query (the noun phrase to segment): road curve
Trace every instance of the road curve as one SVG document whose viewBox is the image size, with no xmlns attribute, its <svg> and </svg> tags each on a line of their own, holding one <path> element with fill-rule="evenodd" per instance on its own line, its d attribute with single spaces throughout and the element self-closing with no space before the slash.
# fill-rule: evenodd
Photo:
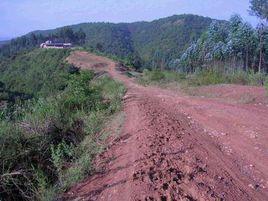
<svg viewBox="0 0 268 201">
<path fill-rule="evenodd" d="M 97 159 L 103 161 L 102 170 L 80 183 L 71 188 L 64 196 L 64 200 L 93 200 L 114 201 L 143 200 L 147 201 L 156 200 L 166 201 L 181 200 L 235 200 L 268 200 L 268 108 L 264 106 L 225 103 L 217 100 L 186 96 L 178 92 L 151 87 L 144 87 L 139 85 L 133 80 L 122 74 L 116 67 L 116 63 L 109 59 L 84 52 L 76 51 L 69 57 L 68 61 L 84 69 L 106 70 L 112 77 L 124 83 L 128 89 L 124 99 L 124 110 L 126 118 L 122 132 L 119 138 L 111 143 L 108 150 Z"/>
</svg>

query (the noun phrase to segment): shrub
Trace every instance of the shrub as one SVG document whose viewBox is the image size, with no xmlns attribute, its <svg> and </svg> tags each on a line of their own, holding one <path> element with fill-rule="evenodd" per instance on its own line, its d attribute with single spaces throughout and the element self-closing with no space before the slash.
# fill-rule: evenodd
<svg viewBox="0 0 268 201">
<path fill-rule="evenodd" d="M 227 80 L 226 81 L 227 83 L 240 84 L 244 85 L 248 83 L 249 83 L 249 78 L 247 73 L 243 71 L 239 70 L 241 71 L 236 71 L 232 73 L 228 74 Z"/>
<path fill-rule="evenodd" d="M 95 156 L 102 148 L 97 142 L 98 140 L 97 133 L 101 131 L 102 127 L 108 116 L 119 110 L 121 105 L 121 99 L 125 90 L 123 85 L 107 77 L 94 80 L 92 72 L 85 72 L 84 71 L 69 76 L 68 84 L 64 91 L 59 91 L 53 96 L 29 101 L 21 107 L 15 107 L 15 113 L 21 114 L 11 122 L 4 119 L 0 121 L 0 156 L 1 160 L 0 179 L 0 194 L 1 198 L 10 198 L 10 200 L 33 200 L 53 198 L 59 190 L 68 188 L 69 186 L 82 179 L 93 170 L 92 161 Z"/>
<path fill-rule="evenodd" d="M 38 188 L 46 186 L 46 179 L 47 175 L 51 176 L 52 172 L 48 169 L 46 169 L 46 176 L 40 177 L 45 174 L 43 174 L 44 167 L 50 167 L 50 162 L 47 160 L 45 160 L 47 155 L 46 148 L 42 146 L 42 142 L 39 137 L 27 136 L 22 131 L 19 126 L 3 121 L 1 122 L 0 141 L 1 149 L 0 156 L 1 160 L 0 163 L 1 167 L 0 186 L 1 198 L 5 200 L 19 200 L 23 199 L 32 200 L 36 200 L 39 192 Z"/>
<path fill-rule="evenodd" d="M 143 72 L 143 76 L 141 77 L 139 81 L 143 84 L 160 83 L 178 82 L 182 81 L 182 80 L 186 79 L 186 74 L 182 73 L 180 73 L 172 71 L 168 71 L 152 70 L 151 71 L 146 69 Z"/>
<path fill-rule="evenodd" d="M 178 82 L 182 81 L 186 79 L 186 75 L 185 73 L 170 71 L 166 71 L 162 72 L 164 73 L 166 83 L 167 82 Z"/>
<path fill-rule="evenodd" d="M 162 71 L 158 70 L 154 70 L 150 72 L 152 73 L 149 74 L 150 78 L 148 78 L 152 81 L 160 81 L 164 79 L 165 77 L 164 73 Z"/>
<path fill-rule="evenodd" d="M 223 83 L 226 81 L 224 80 L 226 80 L 224 75 L 218 71 L 214 70 L 200 70 L 202 71 L 198 71 L 192 75 L 188 76 L 188 84 L 195 86 L 208 85 Z"/>
<path fill-rule="evenodd" d="M 266 78 L 264 74 L 262 73 L 258 73 L 250 72 L 249 75 L 250 84 L 252 85 L 256 85 L 258 86 L 263 85 L 265 84 L 265 80 Z"/>
</svg>

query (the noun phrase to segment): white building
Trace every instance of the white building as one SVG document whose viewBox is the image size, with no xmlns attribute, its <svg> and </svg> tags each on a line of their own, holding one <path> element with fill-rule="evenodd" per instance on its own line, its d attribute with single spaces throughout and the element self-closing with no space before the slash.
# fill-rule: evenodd
<svg viewBox="0 0 268 201">
<path fill-rule="evenodd" d="M 44 43 L 40 44 L 40 48 L 52 48 L 56 49 L 54 48 L 59 49 L 70 48 L 72 47 L 72 43 L 55 43 L 50 40 L 49 40 Z"/>
</svg>

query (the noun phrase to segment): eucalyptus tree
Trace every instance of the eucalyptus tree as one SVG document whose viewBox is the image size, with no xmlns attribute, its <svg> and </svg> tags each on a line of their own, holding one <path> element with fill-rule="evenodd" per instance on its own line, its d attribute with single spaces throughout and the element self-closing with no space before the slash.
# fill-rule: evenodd
<svg viewBox="0 0 268 201">
<path fill-rule="evenodd" d="M 266 0 L 250 0 L 251 6 L 250 5 L 251 13 L 254 15 L 260 18 L 261 19 L 266 20 L 267 22 L 268 18 L 268 1 Z"/>
<path fill-rule="evenodd" d="M 251 54 L 254 50 L 255 44 L 255 39 L 254 30 L 250 24 L 246 23 L 241 23 L 235 33 L 232 33 L 233 41 L 235 41 L 234 45 L 237 49 L 239 55 L 241 55 L 243 62 L 243 69 L 247 71 L 249 67 L 249 62 L 250 52 Z"/>
<path fill-rule="evenodd" d="M 266 0 L 250 0 L 251 5 L 250 8 L 250 13 L 260 18 L 261 20 L 260 24 L 258 26 L 259 44 L 259 63 L 258 67 L 260 73 L 261 72 L 264 58 L 264 51 L 265 43 L 264 45 L 265 39 L 265 31 L 268 21 L 268 1 Z"/>
<path fill-rule="evenodd" d="M 249 24 L 244 22 L 242 18 L 238 15 L 233 15 L 228 23 L 216 21 L 213 21 L 208 28 L 207 32 L 204 33 L 196 42 L 192 43 L 189 47 L 180 58 L 180 64 L 184 66 L 187 65 L 191 72 L 195 67 L 208 66 L 217 67 L 226 66 L 226 64 L 232 64 L 233 69 L 241 65 L 245 71 L 249 70 L 250 63 L 253 63 L 254 58 L 253 56 L 256 49 L 257 44 L 257 40 L 256 33 L 253 27 Z"/>
<path fill-rule="evenodd" d="M 254 50 L 256 49 L 256 36 L 254 28 L 248 23 L 243 21 L 241 17 L 239 15 L 235 15 L 231 17 L 230 22 L 230 29 L 227 41 L 226 50 L 234 59 L 234 63 L 236 66 L 237 61 L 243 60 L 243 69 L 247 71 L 249 69 L 250 61 L 254 60 L 249 57 L 254 54 Z"/>
</svg>

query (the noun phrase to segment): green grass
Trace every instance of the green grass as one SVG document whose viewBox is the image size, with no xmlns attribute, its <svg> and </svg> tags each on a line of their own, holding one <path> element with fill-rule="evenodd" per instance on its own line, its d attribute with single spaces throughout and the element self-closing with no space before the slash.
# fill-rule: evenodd
<svg viewBox="0 0 268 201">
<path fill-rule="evenodd" d="M 172 72 L 174 71 L 167 71 L 153 70 L 151 71 L 146 69 L 143 71 L 143 75 L 139 78 L 139 82 L 144 85 L 157 84 L 164 84 L 172 82 L 180 82 L 186 79 L 186 74 L 182 73 Z"/>
<path fill-rule="evenodd" d="M 181 86 L 186 87 L 188 86 L 191 87 L 210 85 L 223 84 L 233 84 L 250 85 L 254 85 L 258 86 L 263 84 L 265 81 L 265 75 L 257 73 L 249 72 L 247 73 L 243 71 L 238 71 L 230 73 L 225 73 L 215 70 L 207 70 L 197 71 L 192 74 L 187 74 L 170 71 L 151 70 L 144 70 L 142 77 L 139 79 L 140 83 L 147 85 L 150 84 L 156 84 L 161 85 L 169 83 L 180 83 Z"/>
</svg>

